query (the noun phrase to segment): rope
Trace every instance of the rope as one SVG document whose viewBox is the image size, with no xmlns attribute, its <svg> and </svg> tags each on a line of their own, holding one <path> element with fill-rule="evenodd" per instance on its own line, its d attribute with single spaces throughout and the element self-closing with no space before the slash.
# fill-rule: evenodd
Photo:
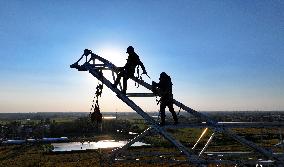
<svg viewBox="0 0 284 167">
<path fill-rule="evenodd" d="M 141 80 L 143 80 L 142 75 L 141 73 L 140 75 L 140 69 L 139 71 L 140 67 L 139 69 L 140 65 L 139 64 L 136 68 L 137 74 L 137 78 Z M 137 88 L 139 88 L 139 84 L 140 85 L 136 80 L 135 83 L 135 87 L 137 83 Z"/>
<path fill-rule="evenodd" d="M 177 114 L 177 116 L 179 116 L 181 109 L 181 105 Z"/>
<path fill-rule="evenodd" d="M 99 98 L 100 96 L 101 98 L 103 87 L 103 83 L 101 82 L 102 83 L 98 83 L 97 87 L 96 85 L 96 90 L 94 98 L 92 102 L 91 108 L 90 111 L 91 111 L 89 117 L 90 117 L 92 122 L 96 122 L 97 128 L 102 121 L 102 114 L 100 113 Z M 103 76 L 102 71 L 98 71 L 100 72 L 100 76 Z M 93 110 L 93 114 L 92 112 Z"/>
</svg>

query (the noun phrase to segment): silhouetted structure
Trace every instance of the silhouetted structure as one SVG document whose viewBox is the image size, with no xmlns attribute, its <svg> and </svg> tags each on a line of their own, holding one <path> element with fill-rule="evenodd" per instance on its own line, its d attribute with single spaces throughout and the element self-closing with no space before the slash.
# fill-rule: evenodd
<svg viewBox="0 0 284 167">
<path fill-rule="evenodd" d="M 160 92 L 161 98 L 159 102 L 160 102 L 160 106 L 161 122 L 162 127 L 165 123 L 165 108 L 168 107 L 171 113 L 176 124 L 178 123 L 178 119 L 173 107 L 173 102 L 172 85 L 171 78 L 164 72 L 163 72 L 160 74 L 159 83 L 154 82 L 154 81 L 152 82 L 153 92 L 155 94 L 157 94 L 157 92 Z M 158 88 L 159 90 L 159 91 L 157 90 Z"/>
<path fill-rule="evenodd" d="M 73 67 L 78 67 L 78 63 L 82 60 L 85 55 L 86 59 L 86 63 L 87 61 L 89 64 L 90 61 L 96 59 L 94 58 L 95 56 L 94 52 L 93 54 L 91 50 L 87 49 L 85 49 L 83 55 L 78 59 L 79 60 L 70 66 Z M 91 57 L 88 61 L 88 55 L 91 54 Z"/>
<path fill-rule="evenodd" d="M 193 164 L 197 166 L 207 165 L 212 163 L 220 165 L 227 164 L 236 166 L 253 163 L 253 165 L 263 163 L 271 164 L 275 166 L 283 166 L 284 162 L 284 158 L 276 154 L 266 148 L 261 147 L 258 145 L 237 134 L 232 130 L 228 129 L 231 127 L 226 126 L 211 118 L 206 114 L 197 111 L 172 98 L 172 103 L 181 109 L 182 109 L 198 119 L 198 120 L 202 121 L 202 127 L 206 127 L 192 148 L 190 149 L 174 138 L 171 134 L 167 132 L 167 128 L 181 128 L 192 127 L 192 125 L 170 125 L 162 127 L 158 125 L 158 123 L 125 94 L 113 86 L 113 84 L 102 74 L 102 70 L 110 70 L 114 73 L 115 72 L 119 72 L 118 67 L 117 67 L 109 61 L 97 55 L 93 54 L 92 57 L 94 59 L 93 64 L 87 62 L 82 65 L 71 65 L 70 68 L 75 68 L 80 71 L 87 71 L 100 81 L 107 87 L 113 91 L 116 95 L 121 100 L 135 111 L 144 118 L 149 127 L 139 135 L 128 141 L 128 143 L 121 147 L 114 149 L 109 157 L 110 162 L 115 161 L 119 161 L 116 157 L 122 154 L 128 148 L 136 142 L 148 135 L 150 133 L 157 132 L 166 139 L 178 149 L 180 153 L 184 154 L 187 158 L 184 162 Z M 265 158 L 267 160 L 259 161 L 262 159 L 252 160 L 252 161 L 243 159 L 239 160 L 232 160 L 219 159 L 212 158 L 208 156 L 204 157 L 205 156 L 204 152 L 212 141 L 215 135 L 220 133 L 228 137 L 251 149 L 256 153 Z M 196 145 L 198 144 L 205 135 L 209 128 L 211 129 L 211 135 L 202 149 L 197 155 Z M 138 83 L 145 88 L 153 91 L 153 84 L 151 85 L 145 82 L 141 79 L 136 77 L 131 77 L 132 80 Z M 162 92 L 160 92 L 160 88 L 156 85 L 156 91 L 154 87 L 154 91 L 158 96 L 163 97 Z M 100 61 L 102 64 L 94 63 Z M 127 158 L 124 160 L 129 162 Z M 182 161 L 178 160 L 178 164 Z M 151 159 L 150 162 L 154 162 Z M 137 159 L 134 160 L 137 162 Z"/>
<path fill-rule="evenodd" d="M 147 74 L 146 70 L 143 64 L 140 60 L 138 55 L 134 52 L 134 48 L 132 46 L 128 46 L 126 54 L 127 52 L 129 55 L 127 61 L 127 62 L 124 67 L 121 68 L 117 78 L 114 83 L 113 85 L 115 88 L 118 84 L 122 76 L 123 78 L 123 88 L 122 92 L 125 94 L 126 94 L 127 86 L 127 80 L 130 78 L 134 77 L 135 70 L 136 66 L 138 66 L 140 65 L 143 71 L 142 75 L 143 74 Z"/>
</svg>

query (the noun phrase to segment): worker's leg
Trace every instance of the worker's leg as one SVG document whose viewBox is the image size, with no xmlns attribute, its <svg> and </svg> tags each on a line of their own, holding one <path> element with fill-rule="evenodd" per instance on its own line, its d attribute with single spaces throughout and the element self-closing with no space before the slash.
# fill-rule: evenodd
<svg viewBox="0 0 284 167">
<path fill-rule="evenodd" d="M 117 87 L 117 86 L 120 81 L 122 76 L 124 76 L 124 71 L 121 71 L 117 76 L 117 77 L 113 85 L 113 87 Z"/>
<path fill-rule="evenodd" d="M 127 80 L 132 77 L 133 77 L 133 75 L 130 70 L 131 69 L 126 68 L 124 72 L 123 81 L 123 91 L 121 91 L 125 94 L 126 94 L 127 86 Z"/>
<path fill-rule="evenodd" d="M 130 77 L 127 76 L 123 77 L 123 88 L 122 92 L 125 94 L 126 94 L 127 86 L 127 81 L 129 78 Z"/>
<path fill-rule="evenodd" d="M 161 116 L 160 114 L 161 118 L 161 126 L 165 125 L 165 107 L 166 109 L 165 103 L 161 102 L 160 107 L 160 112 Z"/>
<path fill-rule="evenodd" d="M 169 110 L 171 113 L 175 122 L 176 125 L 178 123 L 178 119 L 173 107 L 173 103 L 170 103 L 168 104 Z"/>
</svg>

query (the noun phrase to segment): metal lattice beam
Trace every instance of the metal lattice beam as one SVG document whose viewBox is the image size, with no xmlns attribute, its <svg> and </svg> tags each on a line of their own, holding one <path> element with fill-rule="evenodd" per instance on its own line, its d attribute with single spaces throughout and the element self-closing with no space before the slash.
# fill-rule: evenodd
<svg viewBox="0 0 284 167">
<path fill-rule="evenodd" d="M 207 162 L 206 161 L 199 157 L 189 150 L 178 141 L 176 140 L 167 132 L 155 122 L 155 120 L 146 113 L 138 106 L 131 100 L 129 98 L 116 88 L 112 87 L 112 83 L 108 80 L 97 70 L 92 68 L 93 67 L 89 64 L 85 63 L 84 65 L 85 67 L 84 68 L 88 69 L 91 74 L 99 80 L 105 85 L 113 91 L 117 96 L 119 98 L 135 111 L 144 118 L 147 123 L 157 132 L 170 142 L 178 149 L 184 154 L 186 155 L 190 162 L 198 164 L 203 163 Z"/>
<path fill-rule="evenodd" d="M 97 55 L 92 54 L 92 58 L 100 61 L 104 64 L 91 64 L 87 62 L 82 65 L 76 65 L 70 68 L 75 68 L 81 71 L 89 71 L 92 75 L 98 79 L 114 92 L 116 93 L 117 97 L 121 99 L 124 102 L 145 119 L 145 120 L 150 127 L 160 134 L 169 141 L 183 153 L 187 156 L 189 161 L 193 163 L 204 163 L 207 161 L 194 154 L 184 146 L 180 142 L 176 140 L 166 131 L 166 127 L 163 128 L 158 125 L 153 118 L 146 113 L 130 99 L 116 88 L 113 88 L 111 82 L 104 77 L 98 70 L 110 70 L 117 73 L 119 72 L 119 68 L 107 60 Z M 265 157 L 272 158 L 281 163 L 284 162 L 279 157 L 275 156 L 272 152 L 260 147 L 254 143 L 243 138 L 239 136 L 227 128 L 225 124 L 221 124 L 207 116 L 207 115 L 194 110 L 191 108 L 174 99 L 174 104 L 184 110 L 191 114 L 202 121 L 206 121 L 206 127 L 210 127 L 216 132 L 222 133 L 239 142 L 240 143 L 253 149 L 257 152 L 265 156 Z M 121 148 L 122 151 L 132 145 L 133 143 L 146 135 L 150 129 L 149 129 L 129 142 L 126 146 Z M 152 90 L 152 85 L 149 84 L 137 78 L 130 78 L 133 80 L 143 86 L 147 89 Z M 211 136 L 205 147 L 204 151 L 208 146 L 213 136 Z M 113 155 L 120 152 L 118 148 Z"/>
</svg>

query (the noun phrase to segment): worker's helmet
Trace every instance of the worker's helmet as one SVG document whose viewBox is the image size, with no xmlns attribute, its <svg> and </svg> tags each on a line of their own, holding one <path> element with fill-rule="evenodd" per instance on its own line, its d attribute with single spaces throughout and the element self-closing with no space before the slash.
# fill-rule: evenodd
<svg viewBox="0 0 284 167">
<path fill-rule="evenodd" d="M 134 48 L 131 46 L 130 45 L 127 49 L 127 52 L 125 53 L 133 53 L 134 52 Z"/>
<path fill-rule="evenodd" d="M 160 74 L 160 78 L 164 78 L 168 76 L 165 72 L 163 72 Z"/>
</svg>

